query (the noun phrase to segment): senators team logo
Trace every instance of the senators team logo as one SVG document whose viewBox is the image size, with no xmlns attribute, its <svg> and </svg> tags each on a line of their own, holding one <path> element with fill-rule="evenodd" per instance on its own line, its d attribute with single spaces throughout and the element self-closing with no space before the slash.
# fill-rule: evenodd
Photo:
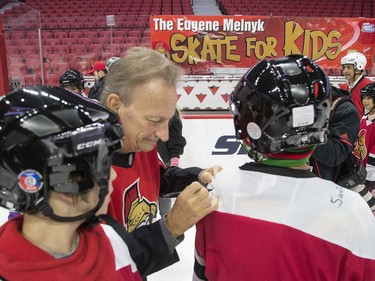
<svg viewBox="0 0 375 281">
<path fill-rule="evenodd" d="M 359 132 L 354 152 L 355 154 L 359 159 L 363 159 L 366 157 L 367 153 L 367 149 L 365 144 L 366 138 L 366 131 L 367 130 L 363 129 Z"/>
<path fill-rule="evenodd" d="M 132 232 L 141 225 L 150 224 L 152 223 L 154 217 L 156 217 L 157 206 L 155 202 L 150 202 L 145 198 L 140 196 L 138 181 L 136 181 L 132 186 L 125 191 L 123 200 L 125 207 L 124 212 L 125 224 L 127 227 L 128 232 Z"/>
</svg>

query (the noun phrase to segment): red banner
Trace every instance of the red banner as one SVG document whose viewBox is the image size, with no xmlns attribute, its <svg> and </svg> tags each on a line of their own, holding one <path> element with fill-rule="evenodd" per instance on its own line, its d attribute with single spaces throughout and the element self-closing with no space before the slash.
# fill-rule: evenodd
<svg viewBox="0 0 375 281">
<path fill-rule="evenodd" d="M 320 66 L 326 69 L 340 69 L 340 59 L 350 51 L 358 51 L 364 54 L 368 60 L 366 69 L 372 70 L 374 58 L 375 28 L 375 18 L 306 18 L 239 16 L 174 16 L 162 15 L 160 16 L 151 16 L 150 21 L 152 48 L 157 50 L 178 64 L 184 67 L 204 66 L 211 67 L 233 67 L 248 68 L 262 59 L 269 59 L 292 54 L 303 54 L 318 62 Z"/>
</svg>

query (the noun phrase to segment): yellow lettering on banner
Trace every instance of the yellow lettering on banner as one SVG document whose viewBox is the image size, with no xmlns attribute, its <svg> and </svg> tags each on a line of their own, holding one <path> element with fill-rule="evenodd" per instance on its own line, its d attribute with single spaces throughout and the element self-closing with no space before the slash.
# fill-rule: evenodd
<svg viewBox="0 0 375 281">
<path fill-rule="evenodd" d="M 188 55 L 188 51 L 187 46 L 179 43 L 182 42 L 185 40 L 185 36 L 181 35 L 183 34 L 176 33 L 172 35 L 171 39 L 170 48 L 174 51 L 179 53 L 176 53 L 172 54 L 172 58 L 176 63 L 180 63 L 180 64 L 186 60 Z"/>
<path fill-rule="evenodd" d="M 254 52 L 255 57 L 260 60 L 265 58 L 268 57 L 276 57 L 277 53 L 275 49 L 277 44 L 277 39 L 274 37 L 266 37 L 266 41 L 258 40 L 254 37 L 251 38 L 246 38 L 246 56 L 249 57 L 251 56 L 251 50 L 255 51 Z"/>
<path fill-rule="evenodd" d="M 330 42 L 330 44 L 328 46 L 329 49 L 327 50 L 325 54 L 328 59 L 332 60 L 337 58 L 340 53 L 342 49 L 342 47 L 341 43 L 336 40 L 340 39 L 342 35 L 339 31 L 335 30 L 333 30 L 328 33 L 328 42 Z M 334 38 L 336 41 L 337 42 L 334 42 Z"/>
<path fill-rule="evenodd" d="M 301 49 L 300 51 L 295 43 L 295 42 L 304 32 L 304 31 L 297 22 L 297 24 L 291 21 L 289 22 L 285 22 L 285 30 L 284 35 L 285 33 L 284 43 L 285 41 L 284 46 L 283 51 L 284 49 L 284 55 L 297 54 L 301 54 Z M 295 26 L 294 30 L 293 26 Z M 306 41 L 303 42 L 306 43 Z"/>
<path fill-rule="evenodd" d="M 323 31 L 317 30 L 313 31 L 308 29 L 305 30 L 297 23 L 291 21 L 285 23 L 285 42 L 283 50 L 285 55 L 296 54 L 304 54 L 310 57 L 311 59 L 316 60 L 324 56 L 331 60 L 337 58 L 341 51 L 342 47 L 341 43 L 337 41 L 342 35 L 339 31 L 335 30 L 330 31 L 327 36 Z M 303 47 L 302 52 L 295 43 L 302 34 L 303 36 Z"/>
<path fill-rule="evenodd" d="M 224 59 L 239 62 L 241 56 L 233 53 L 237 49 L 235 43 L 231 44 L 233 41 L 237 41 L 238 36 L 227 36 L 222 39 L 218 38 L 212 39 L 207 34 L 203 38 L 203 42 L 196 37 L 192 36 L 187 37 L 182 34 L 176 33 L 171 36 L 170 47 L 171 45 L 171 57 L 174 62 L 181 64 L 187 60 L 187 64 L 196 64 L 201 61 L 207 61 L 209 57 L 209 59 L 218 63 L 223 63 L 223 46 L 225 55 Z M 198 55 L 197 50 L 200 46 L 201 48 L 200 52 Z"/>
</svg>

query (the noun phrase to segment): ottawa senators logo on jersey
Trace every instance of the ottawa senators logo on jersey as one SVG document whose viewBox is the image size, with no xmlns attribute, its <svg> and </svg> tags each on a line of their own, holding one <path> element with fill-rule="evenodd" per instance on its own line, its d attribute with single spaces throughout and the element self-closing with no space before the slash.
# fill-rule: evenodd
<svg viewBox="0 0 375 281">
<path fill-rule="evenodd" d="M 152 223 L 154 217 L 156 217 L 157 206 L 156 203 L 151 203 L 145 198 L 140 196 L 138 181 L 136 181 L 132 186 L 125 191 L 124 195 L 123 202 L 126 202 L 124 212 L 125 224 L 127 227 L 128 232 L 132 232 L 141 225 L 150 224 Z"/>
<path fill-rule="evenodd" d="M 366 136 L 366 131 L 367 130 L 363 129 L 359 132 L 354 152 L 354 153 L 359 159 L 363 159 L 366 157 L 367 153 L 367 149 L 365 144 Z"/>
</svg>

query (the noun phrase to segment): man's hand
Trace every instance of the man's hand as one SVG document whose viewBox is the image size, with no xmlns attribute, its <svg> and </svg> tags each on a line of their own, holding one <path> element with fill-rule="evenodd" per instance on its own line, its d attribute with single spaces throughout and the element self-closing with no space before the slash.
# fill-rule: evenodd
<svg viewBox="0 0 375 281">
<path fill-rule="evenodd" d="M 222 170 L 222 167 L 218 165 L 215 165 L 211 167 L 203 170 L 199 173 L 198 178 L 198 179 L 200 183 L 205 185 L 209 183 L 213 180 L 214 176 Z"/>
<path fill-rule="evenodd" d="M 178 237 L 194 225 L 201 219 L 218 208 L 218 198 L 212 198 L 206 188 L 197 182 L 193 182 L 193 183 L 186 187 L 177 198 L 172 208 L 166 217 L 166 224 L 168 228 L 171 232 L 174 237 Z"/>
</svg>

